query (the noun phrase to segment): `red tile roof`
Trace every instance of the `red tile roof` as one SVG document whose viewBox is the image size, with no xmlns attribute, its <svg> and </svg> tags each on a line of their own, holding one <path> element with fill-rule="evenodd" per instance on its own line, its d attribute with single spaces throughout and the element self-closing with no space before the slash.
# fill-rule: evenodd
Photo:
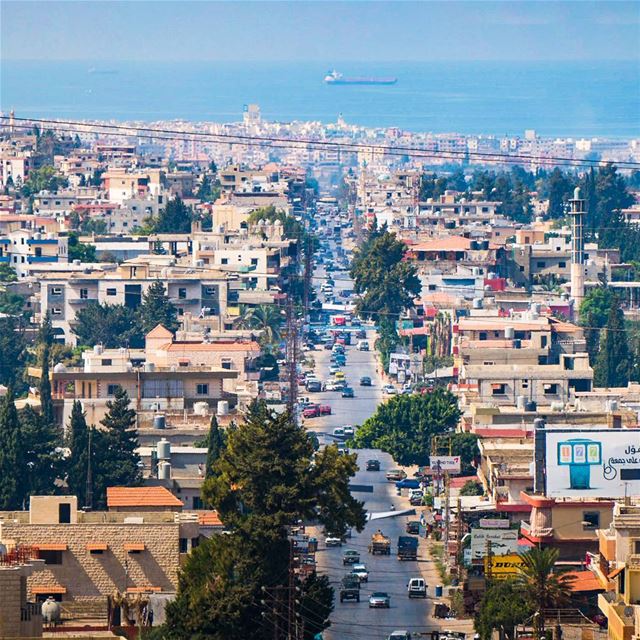
<svg viewBox="0 0 640 640">
<path fill-rule="evenodd" d="M 173 335 L 170 331 L 161 324 L 159 324 L 144 337 L 149 338 L 163 338 L 172 339 Z"/>
<path fill-rule="evenodd" d="M 567 575 L 575 577 L 575 579 L 571 585 L 571 590 L 574 592 L 604 591 L 604 589 L 594 573 L 588 570 L 584 571 L 567 572 Z"/>
<path fill-rule="evenodd" d="M 168 490 L 164 487 L 160 486 L 154 487 L 107 487 L 107 505 L 109 508 L 116 507 L 182 507 L 183 503 Z"/>
<path fill-rule="evenodd" d="M 216 511 L 210 511 L 212 512 L 200 513 L 199 516 L 199 524 L 205 526 L 224 526 L 218 515 Z"/>
</svg>

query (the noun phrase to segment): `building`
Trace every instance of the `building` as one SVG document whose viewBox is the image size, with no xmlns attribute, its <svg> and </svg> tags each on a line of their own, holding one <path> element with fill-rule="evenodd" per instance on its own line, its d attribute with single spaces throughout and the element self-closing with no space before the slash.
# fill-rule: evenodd
<svg viewBox="0 0 640 640">
<path fill-rule="evenodd" d="M 43 233 L 32 229 L 22 228 L 10 232 L 5 236 L 0 236 L 0 261 L 9 264 L 16 272 L 19 278 L 24 278 L 30 275 L 32 265 L 38 265 L 54 263 L 66 263 L 68 259 L 68 237 L 51 233 Z"/>
</svg>

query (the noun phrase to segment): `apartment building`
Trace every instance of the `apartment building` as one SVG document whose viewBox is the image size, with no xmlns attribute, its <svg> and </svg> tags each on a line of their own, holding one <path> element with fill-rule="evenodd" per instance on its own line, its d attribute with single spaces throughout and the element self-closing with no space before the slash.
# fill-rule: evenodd
<svg viewBox="0 0 640 640">
<path fill-rule="evenodd" d="M 25 278 L 32 274 L 32 265 L 41 265 L 45 263 L 66 263 L 68 259 L 68 241 L 67 237 L 52 233 L 44 233 L 26 228 L 8 232 L 5 236 L 0 236 L 0 261 L 10 265 L 16 272 L 19 278 Z"/>
<path fill-rule="evenodd" d="M 123 168 L 111 168 L 102 175 L 102 185 L 108 196 L 109 201 L 122 204 L 126 200 L 133 198 L 144 198 L 149 194 L 158 194 L 162 191 L 164 178 L 163 172 L 159 169 L 149 169 L 133 171 Z"/>
</svg>

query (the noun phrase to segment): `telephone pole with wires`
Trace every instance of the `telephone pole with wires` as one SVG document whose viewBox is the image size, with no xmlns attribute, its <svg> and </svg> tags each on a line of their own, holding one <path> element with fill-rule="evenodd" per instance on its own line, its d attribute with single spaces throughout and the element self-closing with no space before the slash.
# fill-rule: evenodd
<svg viewBox="0 0 640 640">
<path fill-rule="evenodd" d="M 286 359 L 287 375 L 289 387 L 288 393 L 287 404 L 288 409 L 293 419 L 296 420 L 297 392 L 297 372 L 298 350 L 298 329 L 293 300 L 289 292 L 286 302 Z"/>
</svg>

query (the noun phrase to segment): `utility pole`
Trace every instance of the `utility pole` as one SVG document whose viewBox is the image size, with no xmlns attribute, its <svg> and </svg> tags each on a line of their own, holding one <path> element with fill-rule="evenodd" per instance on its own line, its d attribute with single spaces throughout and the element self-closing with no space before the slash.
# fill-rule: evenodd
<svg viewBox="0 0 640 640">
<path fill-rule="evenodd" d="M 298 349 L 298 331 L 293 302 L 290 292 L 287 296 L 286 307 L 286 328 L 287 332 L 286 345 L 286 353 L 289 389 L 287 406 L 292 418 L 296 420 L 297 388 L 297 371 Z"/>
<path fill-rule="evenodd" d="M 312 249 L 311 251 L 312 243 L 311 238 L 307 235 L 305 235 L 304 248 L 304 285 L 303 304 L 304 308 L 303 321 L 305 325 L 308 321 L 310 295 L 312 283 Z"/>
</svg>

